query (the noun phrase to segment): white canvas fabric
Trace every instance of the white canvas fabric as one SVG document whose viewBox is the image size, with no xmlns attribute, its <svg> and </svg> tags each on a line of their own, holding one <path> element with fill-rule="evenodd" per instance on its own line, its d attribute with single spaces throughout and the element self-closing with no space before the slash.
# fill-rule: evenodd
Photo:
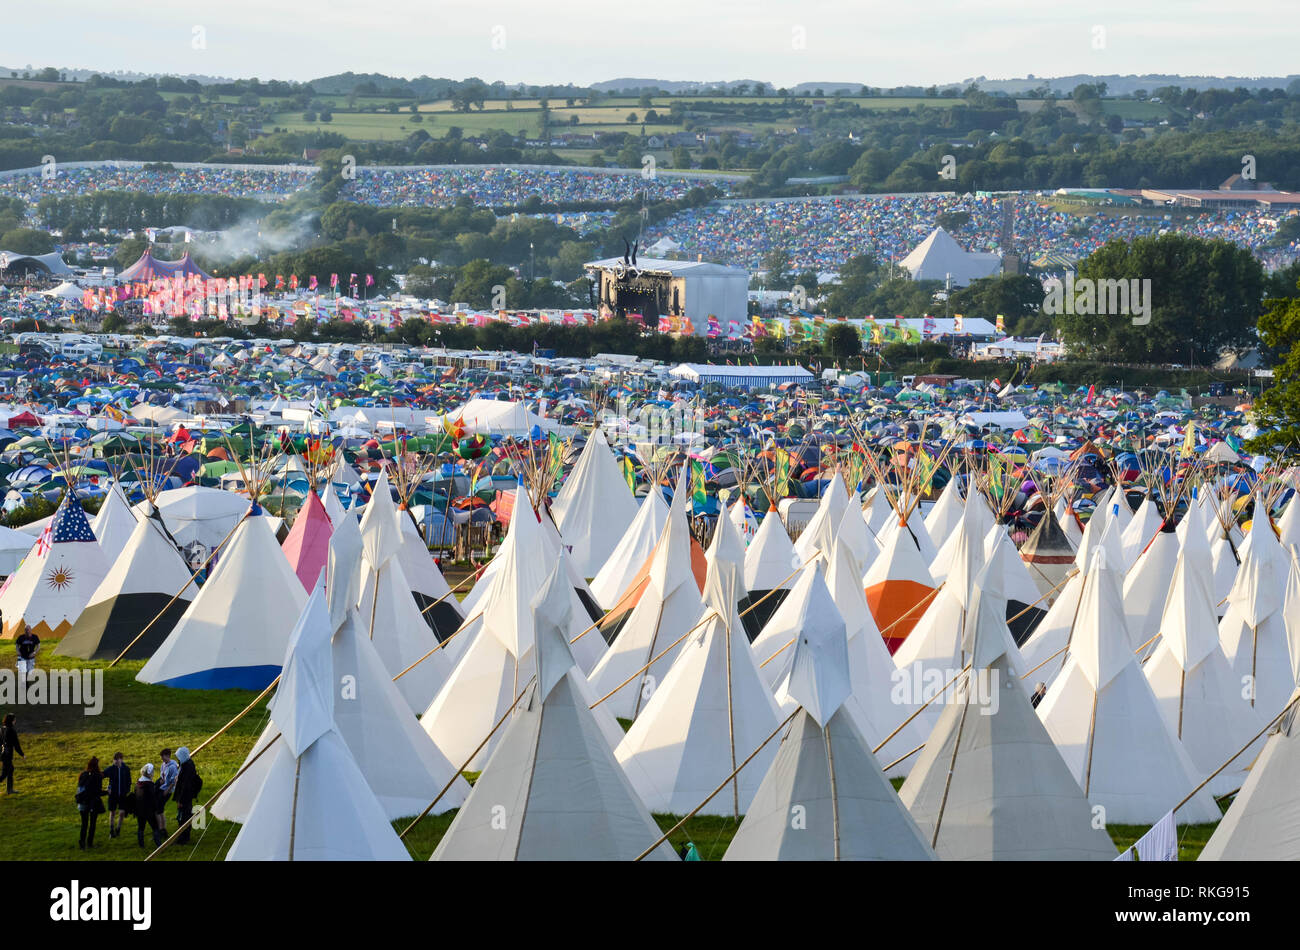
<svg viewBox="0 0 1300 950">
<path fill-rule="evenodd" d="M 972 598 L 972 621 L 964 642 L 972 658 L 972 672 L 959 681 L 950 701 L 943 702 L 940 716 L 900 794 L 926 839 L 944 860 L 1113 860 L 1116 852 L 1106 832 L 1096 826 L 1091 807 L 1036 714 L 1008 659 L 1013 642 L 1005 621 L 1005 600 L 999 595 L 996 562 L 985 569 Z"/>
<path fill-rule="evenodd" d="M 200 685 L 215 686 L 231 671 L 241 668 L 278 668 L 284 657 L 289 632 L 293 629 L 307 596 L 280 548 L 268 520 L 263 515 L 250 515 L 239 524 L 209 577 L 169 635 L 135 678 L 142 683 L 165 683 L 207 672 L 218 679 Z"/>
<path fill-rule="evenodd" d="M 1065 499 L 1059 499 L 1053 509 L 1053 513 L 1062 531 L 1071 543 L 1072 548 L 1076 549 L 1081 544 L 1084 532 Z"/>
<path fill-rule="evenodd" d="M 613 693 L 603 704 L 616 718 L 635 719 L 642 713 L 649 695 L 663 679 L 690 638 L 674 646 L 674 642 L 700 621 L 704 606 L 691 565 L 691 540 L 685 514 L 685 505 L 688 493 L 685 466 L 666 524 L 653 554 L 646 586 L 625 624 L 592 669 L 588 678 L 592 690 L 598 698 Z"/>
<path fill-rule="evenodd" d="M 589 585 L 599 605 L 606 610 L 613 609 L 653 551 L 667 521 L 669 508 L 657 486 L 652 486 L 650 491 L 641 502 L 634 520 Z"/>
<path fill-rule="evenodd" d="M 530 593 L 539 590 L 558 561 L 549 555 L 536 514 L 524 495 L 515 506 L 506 540 L 495 560 L 500 566 L 489 580 L 480 582 L 482 600 L 448 650 L 453 669 L 420 718 L 421 725 L 449 761 L 459 768 L 523 690 L 536 668 L 534 617 L 529 605 Z M 572 601 L 570 639 L 577 637 L 590 624 L 570 580 L 569 595 Z M 599 631 L 593 630 L 573 644 L 575 659 L 604 648 Z M 470 768 L 481 768 L 500 739 L 500 731 L 475 757 Z M 615 739 L 621 732 L 610 711 L 605 710 L 596 717 Z"/>
<path fill-rule="evenodd" d="M 291 633 L 271 722 L 279 737 L 262 757 L 271 759 L 240 831 L 225 860 L 410 860 L 409 854 L 387 820 L 381 806 L 333 723 L 334 672 L 331 658 L 329 613 L 323 582 L 319 582 Z M 339 822 L 340 813 L 349 816 L 346 822 Z"/>
<path fill-rule="evenodd" d="M 617 761 L 587 700 L 582 673 L 575 664 L 568 644 L 572 606 L 565 576 L 556 567 L 532 602 L 537 633 L 538 678 L 504 728 L 504 734 L 466 801 L 435 851 L 432 860 L 633 860 L 658 839 L 660 831 Z M 672 848 L 664 842 L 646 857 L 657 860 L 675 860 Z"/>
<path fill-rule="evenodd" d="M 1087 797 L 1105 809 L 1107 823 L 1154 823 L 1197 785 L 1196 767 L 1161 715 L 1158 702 L 1133 653 L 1123 613 L 1119 581 L 1123 568 L 1123 553 L 1117 553 L 1117 523 L 1111 522 L 1099 550 L 1093 553 L 1066 664 L 1037 710 L 1040 718 Z M 1212 822 L 1218 819 L 1218 807 L 1204 789 L 1179 812 L 1183 822 Z"/>
<path fill-rule="evenodd" d="M 714 566 L 710 564 L 710 581 L 706 583 L 708 621 L 686 640 L 677 659 L 654 690 L 615 753 L 645 803 L 653 813 L 685 814 L 697 806 L 775 730 L 780 720 L 773 697 L 762 680 L 741 623 L 715 576 Z M 775 754 L 775 742 L 768 743 L 732 781 L 701 810 L 700 814 L 743 815 Z"/>
<path fill-rule="evenodd" d="M 571 554 L 578 572 L 585 578 L 595 577 L 612 554 L 637 515 L 636 502 L 600 429 L 596 428 L 590 434 L 577 463 L 564 481 L 550 510 L 566 543 L 572 546 Z"/>
<path fill-rule="evenodd" d="M 842 478 L 835 472 L 820 500 L 817 510 L 793 545 L 800 563 L 807 564 L 820 553 L 829 554 L 840 522 L 849 503 L 847 491 Z"/>
<path fill-rule="evenodd" d="M 942 548 L 947 539 L 953 534 L 961 520 L 965 502 L 962 496 L 958 478 L 950 478 L 936 503 L 925 516 L 925 526 L 932 539 Z"/>
<path fill-rule="evenodd" d="M 100 508 L 91 523 L 91 528 L 110 565 L 122 552 L 135 529 L 137 520 L 117 481 L 112 480 Z"/>
<path fill-rule="evenodd" d="M 1121 535 L 1121 543 L 1123 547 L 1127 569 L 1131 570 L 1161 529 L 1163 519 L 1154 501 L 1149 497 L 1143 500 Z"/>
<path fill-rule="evenodd" d="M 1276 715 L 1289 700 L 1297 685 L 1285 621 L 1286 615 L 1300 609 L 1300 602 L 1286 600 L 1290 559 L 1275 535 L 1266 515 L 1257 513 L 1243 549 L 1242 562 L 1228 597 L 1227 609 L 1219 626 L 1221 644 L 1239 682 L 1254 684 L 1255 692 L 1252 705 L 1265 722 Z M 1263 502 L 1257 502 L 1257 512 L 1263 512 Z"/>
<path fill-rule="evenodd" d="M 1246 781 L 1198 858 L 1205 861 L 1300 861 L 1300 798 L 1295 793 L 1300 784 L 1300 726 L 1296 703 L 1289 708 L 1267 738 L 1262 751 L 1251 766 Z M 1298 693 L 1287 702 L 1293 702 L 1300 697 Z"/>
<path fill-rule="evenodd" d="M 1159 633 L 1165 597 L 1169 591 L 1180 554 L 1180 544 L 1175 532 L 1159 530 L 1124 578 L 1123 587 L 1124 611 L 1134 650 L 1141 648 L 1140 657 L 1145 659 L 1153 653 L 1158 641 L 1146 642 Z"/>
<path fill-rule="evenodd" d="M 775 589 L 789 589 L 793 582 L 792 573 L 800 564 L 793 544 L 777 511 L 773 509 L 767 512 L 747 549 L 745 559 L 745 581 L 747 590 L 765 592 Z"/>
<path fill-rule="evenodd" d="M 889 522 L 898 518 L 887 489 L 877 484 L 867 495 L 863 512 L 863 516 L 869 530 L 879 544 L 880 536 Z"/>
<path fill-rule="evenodd" d="M 1210 775 L 1265 725 L 1262 719 L 1242 694 L 1242 684 L 1235 678 L 1220 645 L 1211 587 L 1212 578 L 1209 545 L 1201 528 L 1199 507 L 1191 506 L 1187 518 L 1192 522 L 1184 540 L 1157 627 L 1162 636 L 1143 670 L 1157 698 L 1166 723 L 1183 744 L 1202 779 Z M 1212 794 L 1222 795 L 1241 787 L 1254 753 L 1246 753 L 1213 780 L 1209 787 Z"/>
<path fill-rule="evenodd" d="M 841 707 L 822 728 L 808 710 L 801 708 L 782 740 L 774 759 L 726 853 L 723 860 L 881 860 L 935 860 L 935 856 L 884 774 L 852 717 Z"/>
</svg>

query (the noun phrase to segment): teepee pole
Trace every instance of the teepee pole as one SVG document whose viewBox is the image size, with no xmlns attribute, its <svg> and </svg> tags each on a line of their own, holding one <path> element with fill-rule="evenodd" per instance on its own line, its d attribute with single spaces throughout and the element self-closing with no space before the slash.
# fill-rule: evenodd
<svg viewBox="0 0 1300 950">
<path fill-rule="evenodd" d="M 281 738 L 282 733 L 277 733 L 272 739 L 245 764 L 199 808 L 199 814 L 206 814 L 212 803 L 230 787 L 241 776 L 250 769 L 253 765 L 275 742 Z M 172 844 L 181 833 L 190 827 L 194 819 L 194 814 L 186 821 L 178 826 L 171 836 L 146 857 L 145 861 L 151 860 Z"/>
<path fill-rule="evenodd" d="M 822 730 L 825 741 L 830 785 L 832 814 L 833 844 L 833 859 L 837 861 L 841 860 L 840 831 L 837 784 L 832 745 L 828 723 Z"/>
<path fill-rule="evenodd" d="M 1088 734 L 1088 754 L 1083 792 L 1086 798 L 1089 794 L 1092 764 L 1095 747 L 1095 728 L 1096 712 L 1098 701 L 1098 693 L 1095 689 Z"/>
<path fill-rule="evenodd" d="M 472 572 L 460 581 L 456 586 L 451 588 L 447 593 L 441 596 L 426 607 L 421 612 L 422 616 L 462 588 L 465 584 L 474 579 L 476 573 Z"/>
<path fill-rule="evenodd" d="M 1266 733 L 1295 706 L 1300 699 L 1300 692 L 1298 692 L 1285 707 L 1243 746 L 1218 768 L 1205 779 L 1183 799 L 1170 810 L 1174 812 L 1187 804 L 1190 800 L 1251 746 L 1256 741 Z"/>
<path fill-rule="evenodd" d="M 198 746 L 190 753 L 192 758 L 236 724 L 259 704 L 280 682 L 281 676 L 277 675 L 273 681 L 250 703 L 238 714 L 214 734 Z"/>
<path fill-rule="evenodd" d="M 182 595 L 191 585 L 195 579 L 217 554 L 249 516 L 247 512 L 222 541 L 212 551 L 181 589 L 173 596 L 159 613 L 152 619 L 120 654 L 109 663 L 107 668 L 111 668 L 117 664 L 152 627 Z"/>
<path fill-rule="evenodd" d="M 611 697 L 647 670 L 658 660 L 680 643 L 688 636 L 709 621 L 717 612 L 712 610 L 702 620 L 683 634 L 676 640 L 608 693 L 596 700 L 589 708 L 593 709 Z"/>
<path fill-rule="evenodd" d="M 923 711 L 937 699 L 965 673 L 970 669 L 970 664 L 964 667 L 933 696 L 923 704 L 909 716 L 872 750 L 873 754 L 877 753 Z"/>
<path fill-rule="evenodd" d="M 967 681 L 967 695 L 964 703 L 952 754 L 945 779 L 944 789 L 936 819 L 931 844 L 932 849 L 937 848 L 937 843 L 955 769 L 955 761 L 960 750 L 960 746 L 964 731 L 964 727 L 970 707 L 970 678 L 968 674 Z M 969 666 L 965 669 L 970 670 Z"/>
<path fill-rule="evenodd" d="M 509 716 L 527 691 L 528 687 L 537 678 L 535 673 L 525 685 L 505 712 L 471 754 L 465 761 L 460 768 L 456 769 L 451 778 L 432 801 L 399 835 L 399 839 L 404 840 L 407 834 L 422 820 L 427 816 L 470 764 Z"/>
<path fill-rule="evenodd" d="M 644 851 L 633 860 L 638 862 L 645 858 L 683 826 L 689 819 L 693 817 L 733 780 L 732 779 L 779 733 L 785 728 L 803 707 L 801 706 L 795 709 L 746 759 L 713 790 L 707 798 L 694 808 L 667 832 L 662 835 Z"/>
<path fill-rule="evenodd" d="M 291 862 L 294 860 L 294 851 L 296 831 L 296 815 L 299 793 L 299 788 L 301 765 L 301 757 L 295 760 L 295 768 L 293 798 L 290 819 L 290 825 L 287 860 Z"/>
</svg>

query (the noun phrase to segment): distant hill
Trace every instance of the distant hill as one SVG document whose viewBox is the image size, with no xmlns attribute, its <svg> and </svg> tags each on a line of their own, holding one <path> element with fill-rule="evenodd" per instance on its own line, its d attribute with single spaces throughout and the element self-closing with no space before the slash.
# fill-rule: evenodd
<svg viewBox="0 0 1300 950">
<path fill-rule="evenodd" d="M 1141 89 L 1149 93 L 1164 85 L 1201 90 L 1213 88 L 1286 89 L 1300 93 L 1300 74 L 1257 77 L 1183 76 L 1172 74 L 1117 75 L 1079 74 L 1066 76 L 993 79 L 983 76 L 932 84 L 939 89 L 962 89 L 974 83 L 986 92 L 1020 97 L 1042 87 L 1057 95 L 1067 94 L 1080 84 L 1106 83 L 1106 96 L 1128 96 Z M 426 98 L 446 98 L 458 85 L 480 81 L 473 78 L 395 77 L 384 74 L 347 72 L 308 80 L 308 84 L 320 95 L 346 95 L 361 85 L 368 84 L 381 95 L 399 95 Z M 771 93 L 778 86 L 755 78 L 714 81 L 622 77 L 581 86 L 569 84 L 536 84 L 551 90 L 570 90 L 578 94 L 587 87 L 605 93 L 636 94 L 657 89 L 670 94 L 685 94 L 718 89 L 733 90 L 742 85 L 751 93 L 760 83 Z M 882 87 L 868 82 L 823 81 L 801 82 L 787 88 L 796 95 L 810 95 L 819 91 L 830 97 L 838 91 L 855 94 L 865 85 L 900 95 L 921 95 L 927 87 L 918 85 Z M 68 80 L 83 81 L 98 74 L 126 81 L 177 75 L 167 73 L 56 67 Z M 38 73 L 44 66 L 0 66 L 0 79 Z M 235 78 L 192 73 L 178 77 L 205 85 L 234 82 Z M 532 84 L 481 81 L 496 95 L 512 89 L 534 88 Z"/>
<path fill-rule="evenodd" d="M 1243 88 L 1250 89 L 1285 89 L 1300 80 L 1300 75 L 1292 74 L 1282 77 L 1227 77 L 1183 76 L 1167 74 L 1119 75 L 1076 74 L 1076 75 L 1050 78 L 1029 76 L 1024 78 L 993 80 L 983 76 L 964 80 L 959 85 L 964 88 L 973 82 L 986 92 L 1002 92 L 1012 95 L 1022 95 L 1036 88 L 1046 87 L 1054 93 L 1069 93 L 1078 85 L 1106 82 L 1106 96 L 1127 96 L 1138 90 L 1145 90 L 1149 93 L 1162 86 L 1174 86 L 1199 90 L 1214 88 L 1223 89 Z"/>
</svg>

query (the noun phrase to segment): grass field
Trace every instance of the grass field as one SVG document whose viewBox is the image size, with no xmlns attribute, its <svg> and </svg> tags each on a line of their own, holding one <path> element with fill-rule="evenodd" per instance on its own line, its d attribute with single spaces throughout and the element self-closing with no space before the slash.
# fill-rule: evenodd
<svg viewBox="0 0 1300 950">
<path fill-rule="evenodd" d="M 134 678 L 142 663 L 123 663 L 109 670 L 106 662 L 87 662 L 51 655 L 47 647 L 37 664 L 45 669 L 104 669 L 103 710 L 99 716 L 85 716 L 80 706 L 13 706 L 26 758 L 16 760 L 16 794 L 0 796 L 0 860 L 140 860 L 153 848 L 137 846 L 135 818 L 125 821 L 121 839 L 108 838 L 108 814 L 100 815 L 94 850 L 78 850 L 79 817 L 73 799 L 77 777 L 92 754 L 106 767 L 119 750 L 136 776 L 145 761 L 159 765 L 161 748 L 196 747 L 253 701 L 256 694 L 245 690 L 191 691 L 137 683 Z M 205 801 L 236 773 L 268 719 L 264 702 L 194 759 L 205 783 L 200 800 Z M 692 840 L 704 860 L 721 860 L 739 824 L 729 817 L 696 816 L 669 839 L 675 850 Z M 159 859 L 169 861 L 223 859 L 239 830 L 237 824 L 210 819 L 204 830 L 194 830 L 188 846 L 172 845 Z M 404 840 L 414 860 L 428 860 L 455 814 L 451 813 L 425 818 Z M 1214 825 L 1180 826 L 1180 860 L 1194 860 L 1208 840 Z M 1147 831 L 1147 827 L 1119 825 L 1108 829 L 1117 847 L 1128 847 Z M 0 641 L 0 668 L 13 669 L 15 655 L 12 641 Z M 679 821 L 678 816 L 654 815 L 656 821 L 665 833 Z M 175 829 L 175 804 L 168 806 L 168 832 Z M 399 833 L 410 823 L 405 819 L 392 823 Z"/>
</svg>

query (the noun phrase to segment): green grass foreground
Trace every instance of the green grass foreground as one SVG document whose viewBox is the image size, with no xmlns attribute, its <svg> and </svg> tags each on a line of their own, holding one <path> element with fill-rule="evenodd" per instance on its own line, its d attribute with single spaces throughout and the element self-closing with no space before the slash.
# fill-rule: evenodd
<svg viewBox="0 0 1300 950">
<path fill-rule="evenodd" d="M 135 817 L 124 820 L 121 838 L 108 838 L 108 814 L 100 815 L 94 850 L 78 850 L 79 817 L 73 800 L 77 777 L 91 755 L 98 756 L 103 769 L 120 750 L 135 776 L 146 761 L 159 765 L 161 748 L 196 747 L 242 711 L 258 694 L 243 690 L 194 691 L 142 684 L 134 680 L 143 662 L 124 662 L 109 670 L 107 661 L 83 661 L 50 655 L 54 645 L 45 643 L 37 665 L 43 669 L 104 669 L 103 711 L 97 716 L 85 715 L 79 706 L 4 706 L 0 713 L 14 711 L 26 759 L 16 759 L 15 795 L 0 793 L 0 860 L 140 861 L 153 848 L 137 846 Z M 200 801 L 205 801 L 236 773 L 267 721 L 265 700 L 194 759 L 205 782 Z M 721 860 L 739 824 L 731 817 L 695 816 L 668 839 L 675 851 L 692 840 L 704 860 Z M 205 829 L 193 831 L 189 846 L 172 845 L 156 861 L 222 860 L 239 831 L 238 824 L 210 819 Z M 428 860 L 455 815 L 450 812 L 422 820 L 404 841 L 414 860 Z M 1210 838 L 1214 824 L 1179 826 L 1180 860 L 1194 860 Z M 1147 831 L 1145 826 L 1116 825 L 1108 830 L 1117 847 L 1128 847 Z M 12 640 L 0 642 L 0 668 L 13 670 L 15 657 Z M 653 816 L 665 833 L 679 821 L 679 816 Z M 168 833 L 176 829 L 174 802 L 167 809 Z M 409 825 L 410 818 L 392 823 L 399 833 Z"/>
</svg>

